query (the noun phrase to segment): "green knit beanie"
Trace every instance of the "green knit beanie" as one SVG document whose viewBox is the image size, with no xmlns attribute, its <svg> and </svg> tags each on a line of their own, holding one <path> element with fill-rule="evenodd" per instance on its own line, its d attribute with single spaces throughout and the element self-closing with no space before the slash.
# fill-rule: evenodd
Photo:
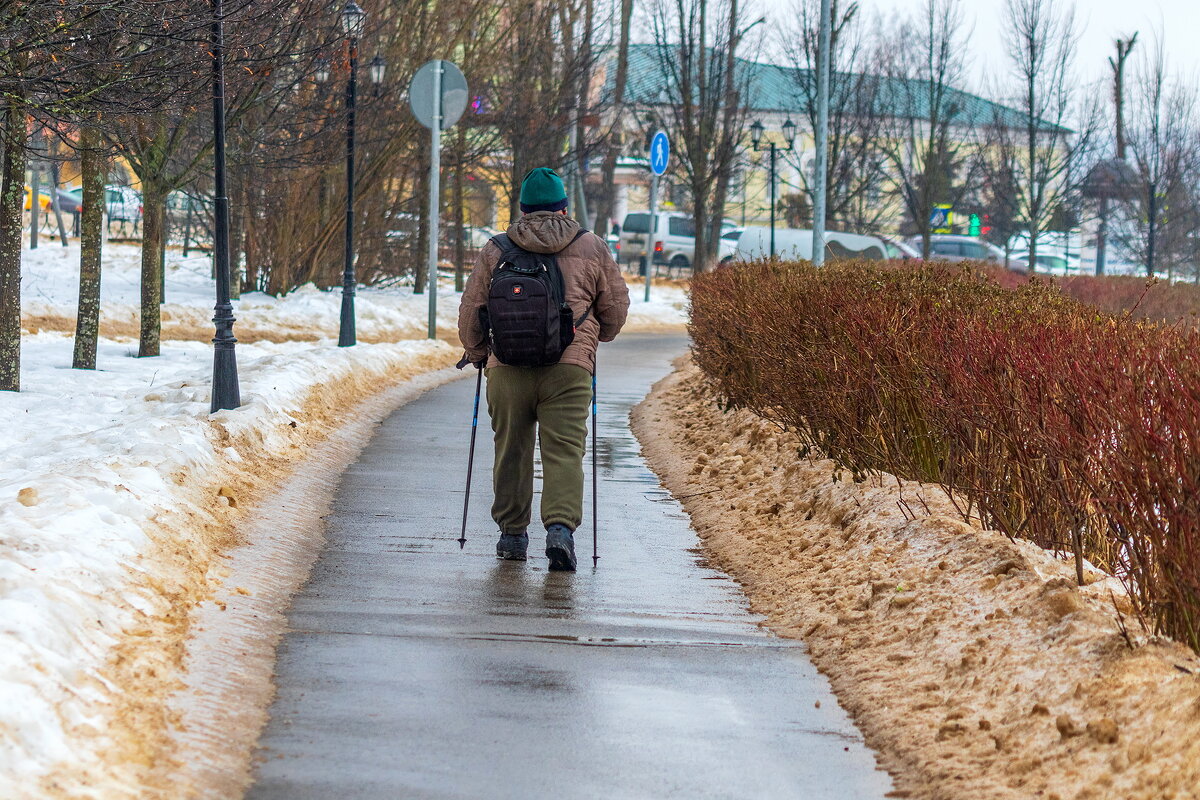
<svg viewBox="0 0 1200 800">
<path fill-rule="evenodd" d="M 554 170 L 547 167 L 539 167 L 531 170 L 522 181 L 519 200 L 520 208 L 524 214 L 538 211 L 558 211 L 566 208 L 568 204 L 566 193 L 562 180 Z"/>
</svg>

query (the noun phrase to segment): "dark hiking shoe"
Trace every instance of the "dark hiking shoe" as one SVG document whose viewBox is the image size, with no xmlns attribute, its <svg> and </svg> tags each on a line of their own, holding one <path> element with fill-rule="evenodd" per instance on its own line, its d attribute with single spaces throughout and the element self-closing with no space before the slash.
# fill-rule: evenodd
<svg viewBox="0 0 1200 800">
<path fill-rule="evenodd" d="M 572 531 L 562 524 L 552 524 L 547 528 L 546 543 L 546 555 L 550 562 L 549 569 L 554 570 L 575 571 L 577 563 L 574 548 L 573 536 Z"/>
<path fill-rule="evenodd" d="M 528 541 L 528 535 L 524 532 L 517 534 L 502 532 L 496 546 L 496 554 L 499 559 L 525 561 L 527 557 Z"/>
</svg>

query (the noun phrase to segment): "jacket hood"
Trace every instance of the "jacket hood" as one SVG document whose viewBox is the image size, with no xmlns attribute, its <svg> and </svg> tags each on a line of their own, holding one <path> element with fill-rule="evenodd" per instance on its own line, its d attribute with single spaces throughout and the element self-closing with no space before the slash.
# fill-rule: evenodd
<svg viewBox="0 0 1200 800">
<path fill-rule="evenodd" d="M 510 239 L 521 248 L 531 252 L 547 254 L 559 252 L 569 245 L 579 231 L 581 226 L 577 221 L 557 212 L 540 211 L 523 215 L 509 226 L 507 233 Z"/>
</svg>

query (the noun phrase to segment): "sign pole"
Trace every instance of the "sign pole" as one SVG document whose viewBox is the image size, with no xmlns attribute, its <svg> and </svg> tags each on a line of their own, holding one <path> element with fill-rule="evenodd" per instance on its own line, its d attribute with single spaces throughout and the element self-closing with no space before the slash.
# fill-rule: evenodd
<svg viewBox="0 0 1200 800">
<path fill-rule="evenodd" d="M 644 301 L 650 303 L 651 283 L 651 274 L 654 258 L 657 230 L 657 210 L 658 174 L 652 172 L 650 188 L 649 207 L 650 220 L 648 240 L 646 250 L 645 294 Z"/>
<path fill-rule="evenodd" d="M 424 64 L 415 74 L 409 85 L 409 104 L 414 117 L 431 132 L 428 214 L 429 241 L 428 246 L 428 339 L 435 339 L 437 334 L 438 254 L 439 233 L 441 133 L 458 122 L 467 106 L 468 92 L 466 81 L 460 69 L 450 61 L 435 59 Z"/>
<path fill-rule="evenodd" d="M 658 179 L 666 170 L 669 161 L 670 143 L 666 133 L 660 130 L 651 136 L 649 160 L 651 175 L 649 206 L 650 221 L 645 259 L 646 266 L 645 283 L 645 302 L 650 302 L 651 280 L 651 269 L 654 259 L 658 220 L 657 213 Z"/>
<path fill-rule="evenodd" d="M 440 143 L 442 123 L 442 61 L 437 61 L 433 73 L 432 111 L 433 123 L 431 127 L 429 218 L 429 245 L 428 286 L 427 291 L 429 300 L 428 339 L 435 339 L 437 335 L 437 283 L 440 193 Z"/>
<path fill-rule="evenodd" d="M 811 261 L 816 266 L 821 266 L 825 259 L 825 230 L 828 154 L 827 135 L 828 131 L 831 30 L 831 0 L 821 0 L 818 51 L 817 117 L 814 134 L 816 152 L 815 168 L 816 172 L 813 206 Z"/>
</svg>

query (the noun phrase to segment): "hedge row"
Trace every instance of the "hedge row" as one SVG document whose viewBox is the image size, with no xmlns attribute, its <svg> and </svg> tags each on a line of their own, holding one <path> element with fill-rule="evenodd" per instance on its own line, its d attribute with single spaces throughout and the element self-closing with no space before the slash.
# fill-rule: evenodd
<svg viewBox="0 0 1200 800">
<path fill-rule="evenodd" d="M 943 486 L 966 518 L 1050 549 L 1080 555 L 1123 578 L 1146 625 L 1200 649 L 1200 334 L 1192 327 L 1164 327 L 1103 313 L 1070 299 L 1044 281 L 1003 288 L 982 272 L 936 265 L 897 269 L 870 262 L 839 262 L 818 270 L 805 263 L 762 262 L 697 276 L 692 286 L 692 333 L 696 361 L 725 400 L 800 431 L 815 446 L 857 477 L 876 470 Z"/>
<path fill-rule="evenodd" d="M 1138 320 L 1171 324 L 1179 322 L 1194 326 L 1200 325 L 1200 284 L 1172 282 L 1133 276 L 1104 276 L 1084 275 L 1051 277 L 1039 274 L 1034 280 L 1051 283 L 1066 296 L 1085 304 L 1114 315 L 1126 315 Z M 1016 288 L 1031 281 L 1027 273 L 1008 270 L 1002 267 L 981 264 L 973 267 L 1005 288 Z"/>
</svg>

